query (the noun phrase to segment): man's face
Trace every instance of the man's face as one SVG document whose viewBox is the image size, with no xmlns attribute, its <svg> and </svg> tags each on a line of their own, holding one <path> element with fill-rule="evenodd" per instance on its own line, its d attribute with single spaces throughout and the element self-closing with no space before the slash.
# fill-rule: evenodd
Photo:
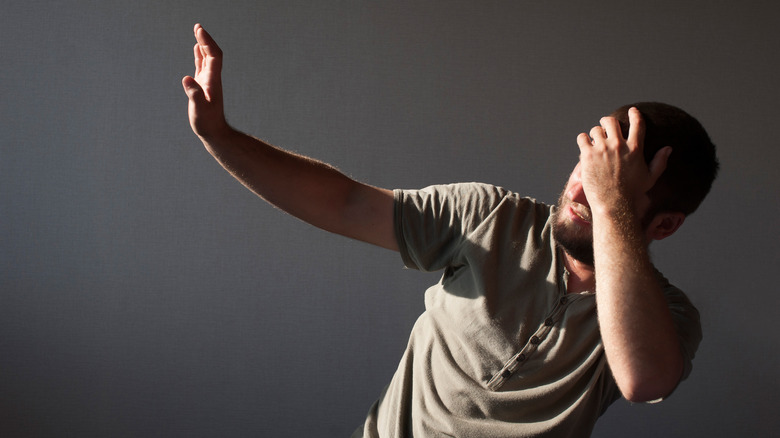
<svg viewBox="0 0 780 438">
<path fill-rule="evenodd" d="M 582 185 L 580 170 L 581 165 L 578 163 L 571 174 L 565 187 L 558 200 L 556 209 L 553 215 L 553 236 L 561 248 L 574 259 L 590 266 L 594 265 L 592 218 L 590 207 Z M 643 230 L 647 230 L 655 214 L 651 209 L 651 203 L 647 194 L 643 194 L 635 201 L 638 208 L 638 212 Z"/>
<path fill-rule="evenodd" d="M 568 254 L 575 259 L 590 266 L 594 264 L 592 225 L 592 217 L 588 202 L 583 189 L 580 177 L 580 164 L 578 163 L 571 174 L 567 183 L 558 200 L 557 207 L 553 216 L 553 236 L 561 248 Z"/>
</svg>

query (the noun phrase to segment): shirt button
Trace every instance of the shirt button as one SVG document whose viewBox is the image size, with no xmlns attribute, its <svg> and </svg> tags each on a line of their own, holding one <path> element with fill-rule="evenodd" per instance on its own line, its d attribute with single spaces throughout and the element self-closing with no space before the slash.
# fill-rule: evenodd
<svg viewBox="0 0 780 438">
<path fill-rule="evenodd" d="M 542 341 L 536 336 L 532 336 L 530 340 L 531 344 L 536 345 L 537 345 Z"/>
<path fill-rule="evenodd" d="M 564 296 L 560 298 L 560 303 L 561 305 L 565 305 L 567 302 L 567 297 Z"/>
<path fill-rule="evenodd" d="M 521 354 L 517 356 L 516 361 L 518 362 L 522 362 L 526 360 L 526 356 L 525 355 L 521 353 Z"/>
<path fill-rule="evenodd" d="M 510 377 L 512 373 L 508 370 L 504 370 L 501 375 L 504 379 L 506 379 Z"/>
<path fill-rule="evenodd" d="M 546 327 L 547 326 L 551 326 L 555 323 L 554 322 L 552 318 L 547 318 L 544 323 Z"/>
</svg>

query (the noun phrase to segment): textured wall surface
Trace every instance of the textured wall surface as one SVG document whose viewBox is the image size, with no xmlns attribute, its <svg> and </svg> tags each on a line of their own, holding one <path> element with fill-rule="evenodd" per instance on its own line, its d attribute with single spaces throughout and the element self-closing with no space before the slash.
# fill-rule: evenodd
<svg viewBox="0 0 780 438">
<path fill-rule="evenodd" d="M 189 128 L 181 77 L 192 72 L 192 24 L 202 22 L 224 49 L 227 117 L 236 128 L 333 164 L 359 180 L 389 188 L 461 181 L 488 181 L 548 202 L 555 200 L 578 156 L 575 138 L 618 105 L 639 100 L 657 100 L 679 105 L 700 119 L 718 146 L 723 170 L 709 198 L 674 237 L 651 247 L 658 267 L 690 296 L 703 314 L 704 338 L 690 377 L 667 402 L 649 406 L 619 402 L 598 422 L 596 437 L 768 436 L 778 429 L 778 296 L 772 275 L 778 264 L 778 203 L 777 78 L 780 73 L 776 2 L 693 2 L 381 1 L 147 1 L 32 0 L 4 5 L 0 20 L 0 409 L 0 437 L 349 436 L 394 372 L 412 324 L 423 308 L 422 292 L 438 275 L 404 270 L 399 255 L 318 231 L 264 204 L 232 179 L 207 154 Z"/>
</svg>

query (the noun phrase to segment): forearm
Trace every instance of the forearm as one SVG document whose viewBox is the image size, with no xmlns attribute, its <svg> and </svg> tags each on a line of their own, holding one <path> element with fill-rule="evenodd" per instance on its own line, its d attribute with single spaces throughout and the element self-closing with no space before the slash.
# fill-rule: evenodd
<svg viewBox="0 0 780 438">
<path fill-rule="evenodd" d="M 392 192 L 365 185 L 350 178 L 328 164 L 278 148 L 258 139 L 231 129 L 227 129 L 220 134 L 210 138 L 201 137 L 205 147 L 225 169 L 245 186 L 266 201 L 300 219 L 325 230 L 372 243 L 395 250 L 395 241 L 387 222 L 392 219 Z"/>
<path fill-rule="evenodd" d="M 639 219 L 627 203 L 618 204 L 612 210 L 594 214 L 593 235 L 597 291 L 596 296 L 600 328 L 607 358 L 614 376 L 624 396 L 631 401 L 647 401 L 665 396 L 674 389 L 682 373 L 682 356 L 672 317 L 649 256 Z"/>
<path fill-rule="evenodd" d="M 189 100 L 188 109 L 190 124 L 207 149 L 228 172 L 260 197 L 292 215 L 323 229 L 390 249 L 397 249 L 393 224 L 393 195 L 391 191 L 369 186 L 352 180 L 331 166 L 315 160 L 288 152 L 232 129 L 225 120 L 222 98 L 221 72 L 223 52 L 210 35 L 198 24 L 193 28 L 197 42 L 194 47 L 195 77 L 183 77 L 182 84 Z"/>
</svg>

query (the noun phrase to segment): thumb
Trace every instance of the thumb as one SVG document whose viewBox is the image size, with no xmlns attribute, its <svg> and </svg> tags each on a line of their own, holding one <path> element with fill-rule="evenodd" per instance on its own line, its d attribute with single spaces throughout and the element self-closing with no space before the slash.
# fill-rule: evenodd
<svg viewBox="0 0 780 438">
<path fill-rule="evenodd" d="M 190 100 L 197 105 L 202 104 L 206 102 L 205 92 L 195 79 L 190 76 L 185 76 L 182 80 L 182 84 L 185 92 Z"/>
<path fill-rule="evenodd" d="M 672 152 L 672 146 L 665 146 L 656 152 L 656 153 L 649 165 L 649 169 L 651 180 L 654 184 L 658 180 L 665 170 L 667 166 L 669 156 Z"/>
</svg>

